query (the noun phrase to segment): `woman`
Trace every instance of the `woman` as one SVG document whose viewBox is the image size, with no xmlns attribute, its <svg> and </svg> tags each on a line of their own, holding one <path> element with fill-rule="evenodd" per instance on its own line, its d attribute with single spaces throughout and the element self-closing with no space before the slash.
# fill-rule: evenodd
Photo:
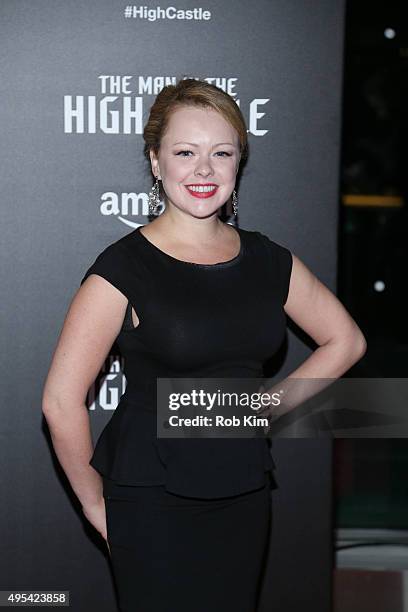
<svg viewBox="0 0 408 612">
<path fill-rule="evenodd" d="M 285 334 L 285 312 L 319 344 L 318 349 L 290 375 L 295 378 L 338 378 L 365 353 L 365 337 L 338 300 L 293 253 L 260 233 L 232 227 L 219 219 L 220 208 L 232 197 L 235 213 L 237 205 L 235 182 L 239 167 L 247 152 L 247 131 L 240 109 L 228 94 L 202 80 L 186 79 L 162 89 L 153 106 L 144 132 L 145 148 L 156 181 L 149 197 L 153 214 L 159 210 L 161 180 L 165 199 L 165 210 L 147 226 L 140 227 L 106 248 L 87 271 L 69 309 L 44 388 L 43 409 L 58 457 L 89 521 L 108 543 L 121 610 L 255 612 L 271 516 L 272 461 L 265 438 L 231 439 L 159 439 L 156 434 L 156 379 L 160 377 L 262 378 L 262 363 L 278 349 Z M 85 400 L 88 391 L 116 338 L 125 358 L 126 391 L 93 451 Z"/>
</svg>

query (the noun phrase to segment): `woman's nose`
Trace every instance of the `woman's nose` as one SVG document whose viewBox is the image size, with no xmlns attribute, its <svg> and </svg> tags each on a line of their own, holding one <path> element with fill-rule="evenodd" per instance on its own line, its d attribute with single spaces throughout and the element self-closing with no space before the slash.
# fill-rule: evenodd
<svg viewBox="0 0 408 612">
<path fill-rule="evenodd" d="M 201 159 L 197 164 L 195 171 L 195 174 L 205 176 L 207 176 L 213 173 L 213 169 L 209 161 Z"/>
</svg>

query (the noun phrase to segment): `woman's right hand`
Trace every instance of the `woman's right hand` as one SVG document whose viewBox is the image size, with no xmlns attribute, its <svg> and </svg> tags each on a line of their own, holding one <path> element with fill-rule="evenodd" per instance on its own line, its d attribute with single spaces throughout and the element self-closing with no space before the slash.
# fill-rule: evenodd
<svg viewBox="0 0 408 612">
<path fill-rule="evenodd" d="M 96 503 L 92 504 L 86 504 L 82 506 L 82 510 L 84 514 L 87 519 L 100 534 L 106 542 L 110 555 L 110 550 L 109 545 L 107 539 L 107 529 L 106 512 L 105 501 L 103 497 Z"/>
</svg>

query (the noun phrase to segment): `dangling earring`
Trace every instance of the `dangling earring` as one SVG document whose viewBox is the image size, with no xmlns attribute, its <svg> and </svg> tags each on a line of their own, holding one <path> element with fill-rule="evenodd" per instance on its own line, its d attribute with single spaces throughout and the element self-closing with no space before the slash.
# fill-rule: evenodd
<svg viewBox="0 0 408 612">
<path fill-rule="evenodd" d="M 233 210 L 234 216 L 237 216 L 238 210 L 238 200 L 236 191 L 234 188 L 232 195 L 232 200 Z"/>
<path fill-rule="evenodd" d="M 156 181 L 148 195 L 149 211 L 149 215 L 157 215 L 160 204 L 160 191 L 158 182 L 158 178 L 156 176 Z"/>
</svg>

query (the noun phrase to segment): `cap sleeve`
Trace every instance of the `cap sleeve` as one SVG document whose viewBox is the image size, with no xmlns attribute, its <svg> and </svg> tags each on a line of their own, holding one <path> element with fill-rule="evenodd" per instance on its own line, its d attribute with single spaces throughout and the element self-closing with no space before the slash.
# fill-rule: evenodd
<svg viewBox="0 0 408 612">
<path fill-rule="evenodd" d="M 291 251 L 282 245 L 278 245 L 278 254 L 280 273 L 282 292 L 282 300 L 283 306 L 286 302 L 288 297 L 291 274 L 292 271 L 293 259 Z"/>
<path fill-rule="evenodd" d="M 96 274 L 102 277 L 125 295 L 129 300 L 129 285 L 130 259 L 125 248 L 115 243 L 110 245 L 103 251 L 99 254 L 93 264 L 88 269 L 80 282 L 81 286 L 87 278 L 92 274 Z"/>
<path fill-rule="evenodd" d="M 291 251 L 282 245 L 278 244 L 265 235 L 260 232 L 256 232 L 256 233 L 262 242 L 269 255 L 268 260 L 272 266 L 272 270 L 276 275 L 278 279 L 280 301 L 284 306 L 287 300 L 293 263 L 293 259 Z"/>
</svg>

